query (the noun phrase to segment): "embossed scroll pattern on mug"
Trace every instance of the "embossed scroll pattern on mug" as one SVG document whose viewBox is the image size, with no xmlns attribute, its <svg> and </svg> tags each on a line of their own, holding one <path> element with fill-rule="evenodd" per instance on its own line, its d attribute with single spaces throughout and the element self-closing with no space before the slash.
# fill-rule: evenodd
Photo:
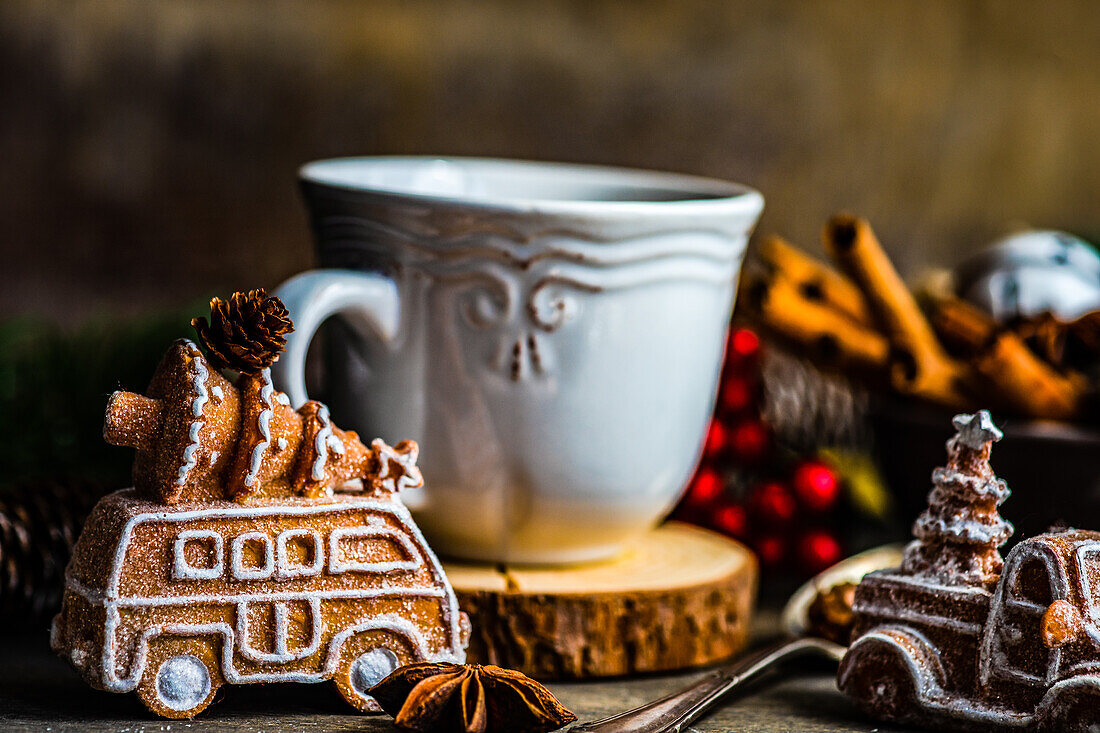
<svg viewBox="0 0 1100 733">
<path fill-rule="evenodd" d="M 321 217 L 315 223 L 320 240 L 328 242 L 328 253 L 336 262 L 368 266 L 394 262 L 395 252 L 400 266 L 420 273 L 437 282 L 456 286 L 457 310 L 469 328 L 498 330 L 502 341 L 487 365 L 514 381 L 544 378 L 553 372 L 553 356 L 547 339 L 577 315 L 579 294 L 640 287 L 665 282 L 691 280 L 716 286 L 730 286 L 734 275 L 728 234 L 716 230 L 702 229 L 681 230 L 614 239 L 600 238 L 579 231 L 556 229 L 526 233 L 494 226 L 470 226 L 448 233 L 443 241 L 438 231 L 425 231 L 422 225 L 406 227 L 346 215 Z M 665 240 L 671 236 L 679 240 L 674 248 Z"/>
</svg>

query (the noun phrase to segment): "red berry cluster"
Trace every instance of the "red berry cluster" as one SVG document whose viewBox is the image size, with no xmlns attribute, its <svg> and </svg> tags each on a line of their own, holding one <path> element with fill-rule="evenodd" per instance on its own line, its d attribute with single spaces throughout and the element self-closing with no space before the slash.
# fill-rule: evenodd
<svg viewBox="0 0 1100 733">
<path fill-rule="evenodd" d="M 844 551 L 836 531 L 842 488 L 839 474 L 821 458 L 795 455 L 776 444 L 775 436 L 762 417 L 761 343 L 754 331 L 736 327 L 730 332 L 715 416 L 708 429 L 702 461 L 676 516 L 717 530 L 750 544 L 765 569 L 790 569 L 802 574 L 812 574 L 840 560 Z"/>
</svg>

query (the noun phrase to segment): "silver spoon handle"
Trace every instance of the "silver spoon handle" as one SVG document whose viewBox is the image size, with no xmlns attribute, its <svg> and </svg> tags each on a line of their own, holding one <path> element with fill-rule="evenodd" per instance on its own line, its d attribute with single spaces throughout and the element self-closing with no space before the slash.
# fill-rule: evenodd
<svg viewBox="0 0 1100 733">
<path fill-rule="evenodd" d="M 626 712 L 575 727 L 571 731 L 587 733 L 676 733 L 711 709 L 720 699 L 770 668 L 789 659 L 806 656 L 817 656 L 838 661 L 844 655 L 845 647 L 823 639 L 807 637 L 774 644 L 709 674 L 685 689 Z"/>
</svg>

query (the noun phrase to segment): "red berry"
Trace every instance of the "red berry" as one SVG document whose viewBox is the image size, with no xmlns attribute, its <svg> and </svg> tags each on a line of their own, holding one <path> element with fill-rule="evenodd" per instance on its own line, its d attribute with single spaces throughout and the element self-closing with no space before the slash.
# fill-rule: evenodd
<svg viewBox="0 0 1100 733">
<path fill-rule="evenodd" d="M 719 507 L 714 514 L 712 520 L 714 526 L 721 531 L 735 538 L 742 538 L 746 536 L 748 525 L 748 517 L 744 507 L 736 504 L 731 504 Z"/>
<path fill-rule="evenodd" d="M 733 329 L 730 335 L 728 348 L 731 358 L 745 358 L 753 356 L 757 354 L 759 350 L 760 344 L 758 336 L 751 330 L 743 328 Z"/>
<path fill-rule="evenodd" d="M 708 428 L 704 449 L 704 457 L 712 460 L 718 458 L 721 454 L 725 452 L 728 446 L 728 432 L 719 420 L 713 419 Z"/>
<path fill-rule="evenodd" d="M 754 403 L 754 390 L 750 382 L 742 377 L 730 377 L 725 380 L 722 386 L 720 397 L 720 403 L 723 410 L 728 413 L 736 414 L 744 411 Z"/>
<path fill-rule="evenodd" d="M 786 544 L 783 538 L 778 535 L 766 535 L 757 538 L 753 543 L 753 548 L 756 552 L 762 566 L 769 567 L 774 567 L 779 565 L 783 560 L 786 554 Z"/>
<path fill-rule="evenodd" d="M 793 519 L 797 510 L 797 505 L 794 498 L 788 488 L 782 484 L 774 481 L 770 481 L 759 484 L 750 495 L 749 504 L 755 516 L 765 522 L 773 524 L 784 524 Z"/>
<path fill-rule="evenodd" d="M 809 530 L 800 540 L 798 544 L 798 558 L 802 569 L 809 573 L 816 573 L 838 562 L 842 556 L 842 549 L 838 540 L 828 530 Z"/>
<path fill-rule="evenodd" d="M 722 479 L 718 472 L 713 469 L 704 467 L 696 475 L 692 481 L 688 493 L 688 501 L 692 504 L 698 506 L 706 505 L 713 501 L 721 494 L 724 487 Z"/>
<path fill-rule="evenodd" d="M 747 461 L 756 461 L 763 457 L 770 443 L 770 435 L 766 425 L 761 420 L 749 418 L 741 421 L 734 426 L 730 432 L 729 440 L 730 448 L 738 458 Z"/>
<path fill-rule="evenodd" d="M 818 460 L 811 459 L 803 462 L 795 469 L 791 481 L 795 493 L 801 503 L 813 511 L 824 511 L 834 507 L 840 495 L 840 482 L 836 472 L 828 465 Z"/>
</svg>

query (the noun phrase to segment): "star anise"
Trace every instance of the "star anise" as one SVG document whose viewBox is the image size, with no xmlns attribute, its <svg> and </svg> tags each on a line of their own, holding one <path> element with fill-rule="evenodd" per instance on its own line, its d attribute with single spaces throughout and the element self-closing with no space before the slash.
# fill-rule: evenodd
<svg viewBox="0 0 1100 733">
<path fill-rule="evenodd" d="M 229 368 L 246 375 L 256 375 L 272 365 L 279 357 L 286 344 L 285 335 L 295 330 L 288 311 L 279 298 L 267 295 L 263 288 L 246 292 L 235 292 L 228 301 L 215 297 L 210 302 L 210 322 L 204 317 L 194 318 L 191 323 L 211 362 L 219 368 Z"/>
<path fill-rule="evenodd" d="M 559 728 L 577 719 L 545 687 L 520 672 L 489 665 L 459 665 L 448 663 L 418 663 L 399 668 L 371 689 L 370 693 L 385 711 L 395 716 L 395 725 L 401 730 L 419 733 L 433 731 L 463 733 L 543 733 Z"/>
</svg>

